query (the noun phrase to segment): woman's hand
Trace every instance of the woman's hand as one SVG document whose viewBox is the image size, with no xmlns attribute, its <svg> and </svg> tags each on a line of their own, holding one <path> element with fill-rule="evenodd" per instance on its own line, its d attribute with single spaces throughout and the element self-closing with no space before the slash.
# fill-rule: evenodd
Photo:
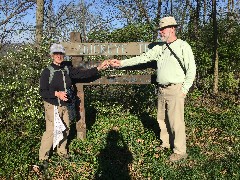
<svg viewBox="0 0 240 180">
<path fill-rule="evenodd" d="M 67 93 L 63 91 L 55 91 L 55 96 L 59 98 L 59 99 L 63 101 L 67 101 L 68 100 L 67 97 Z"/>
<path fill-rule="evenodd" d="M 98 71 L 107 69 L 109 66 L 109 62 L 110 64 L 109 60 L 105 60 L 97 67 Z"/>
</svg>

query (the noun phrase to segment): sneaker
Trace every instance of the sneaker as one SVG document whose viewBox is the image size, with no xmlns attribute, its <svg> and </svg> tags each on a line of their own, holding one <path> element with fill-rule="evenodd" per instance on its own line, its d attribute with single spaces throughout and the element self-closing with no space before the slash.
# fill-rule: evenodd
<svg viewBox="0 0 240 180">
<path fill-rule="evenodd" d="M 182 160 L 187 158 L 188 154 L 178 154 L 174 153 L 170 155 L 169 160 L 170 162 L 174 162 Z"/>
</svg>

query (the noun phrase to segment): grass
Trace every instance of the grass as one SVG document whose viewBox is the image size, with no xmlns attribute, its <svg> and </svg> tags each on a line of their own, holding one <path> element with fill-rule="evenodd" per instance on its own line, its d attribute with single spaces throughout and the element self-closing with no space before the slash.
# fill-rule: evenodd
<svg viewBox="0 0 240 180">
<path fill-rule="evenodd" d="M 117 179 L 121 180 L 134 179 L 145 179 L 150 180 L 169 179 L 231 179 L 236 180 L 240 178 L 240 151 L 239 138 L 240 134 L 239 127 L 239 104 L 223 96 L 213 97 L 202 97 L 202 95 L 193 94 L 186 102 L 185 119 L 186 123 L 187 145 L 187 151 L 189 155 L 187 159 L 178 163 L 171 163 L 167 161 L 171 152 L 170 150 L 164 151 L 160 150 L 159 130 L 156 120 L 156 108 L 144 108 L 147 110 L 140 113 L 132 113 L 131 109 L 126 110 L 122 105 L 115 103 L 107 103 L 103 106 L 96 100 L 91 99 L 91 104 L 87 102 L 87 122 L 88 128 L 86 140 L 73 139 L 69 147 L 69 151 L 71 156 L 71 161 L 63 160 L 54 153 L 51 159 L 48 170 L 45 174 L 37 174 L 29 168 L 31 164 L 37 161 L 38 151 L 41 135 L 33 137 L 32 141 L 26 139 L 16 140 L 8 143 L 9 148 L 17 153 L 3 153 L 4 158 L 12 156 L 7 163 L 1 165 L 1 179 L 40 179 L 44 178 L 55 179 Z M 13 168 L 8 168 L 10 165 L 15 167 L 15 172 Z M 14 171 L 9 175 L 10 169 Z M 31 141 L 35 143 L 33 147 Z M 18 147 L 22 148 L 16 151 Z"/>
</svg>

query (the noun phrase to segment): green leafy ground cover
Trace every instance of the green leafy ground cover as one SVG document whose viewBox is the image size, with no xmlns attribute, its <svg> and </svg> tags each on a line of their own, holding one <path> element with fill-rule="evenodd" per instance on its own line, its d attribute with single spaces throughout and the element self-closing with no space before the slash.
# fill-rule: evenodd
<svg viewBox="0 0 240 180">
<path fill-rule="evenodd" d="M 38 150 L 42 133 L 44 129 L 44 122 L 42 114 L 31 123 L 26 119 L 21 127 L 10 127 L 2 129 L 0 134 L 1 142 L 1 158 L 0 175 L 1 179 L 99 179 L 212 179 L 239 179 L 240 175 L 239 118 L 239 105 L 236 100 L 221 96 L 213 97 L 203 97 L 200 92 L 193 93 L 188 99 L 186 103 L 186 111 L 187 143 L 189 158 L 179 163 L 172 163 L 168 162 L 168 157 L 172 151 L 161 151 L 159 147 L 161 143 L 159 139 L 159 131 L 156 119 L 156 108 L 154 104 L 155 99 L 151 100 L 154 106 L 148 108 L 147 98 L 140 104 L 134 108 L 127 108 L 120 102 L 115 101 L 110 98 L 99 98 L 102 96 L 93 93 L 106 94 L 101 91 L 107 91 L 109 87 L 100 89 L 87 91 L 86 105 L 88 126 L 87 139 L 83 141 L 75 138 L 73 131 L 71 135 L 69 149 L 71 157 L 71 161 L 63 160 L 54 153 L 51 159 L 48 170 L 44 173 L 36 173 L 31 169 L 31 165 L 37 162 L 38 156 Z M 138 88 L 140 94 L 141 90 L 146 92 L 145 97 L 154 92 L 148 92 L 144 91 L 152 87 Z M 122 97 L 121 101 L 127 101 L 128 96 Z M 141 112 L 133 112 L 137 108 L 141 109 Z M 72 122 L 72 128 L 74 129 L 75 122 Z M 125 94 L 127 90 L 122 87 Z"/>
<path fill-rule="evenodd" d="M 220 76 L 220 93 L 216 96 L 210 95 L 209 90 L 212 83 L 211 76 L 200 79 L 200 91 L 196 89 L 187 97 L 185 114 L 187 137 L 188 159 L 180 163 L 171 164 L 167 161 L 171 151 L 160 151 L 159 129 L 156 119 L 156 98 L 153 85 L 99 86 L 85 88 L 86 97 L 87 133 L 87 139 L 83 141 L 76 139 L 75 122 L 72 122 L 69 149 L 71 161 L 62 160 L 54 153 L 51 159 L 47 173 L 37 173 L 32 170 L 32 165 L 38 162 L 38 151 L 42 134 L 45 127 L 43 105 L 38 92 L 39 76 L 41 71 L 50 61 L 47 57 L 48 48 L 44 46 L 38 52 L 31 47 L 24 48 L 19 51 L 10 53 L 5 57 L 0 57 L 0 130 L 0 179 L 103 179 L 202 179 L 240 179 L 240 145 L 239 141 L 240 135 L 239 116 L 240 112 L 238 76 L 231 81 L 233 75 L 229 74 L 228 78 Z M 229 84 L 223 82 L 234 82 Z"/>
</svg>

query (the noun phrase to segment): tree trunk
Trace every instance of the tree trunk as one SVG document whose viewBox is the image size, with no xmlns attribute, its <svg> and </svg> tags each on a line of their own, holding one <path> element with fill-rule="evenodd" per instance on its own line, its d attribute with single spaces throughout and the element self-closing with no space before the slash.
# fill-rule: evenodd
<svg viewBox="0 0 240 180">
<path fill-rule="evenodd" d="M 228 8 L 228 13 L 231 13 L 233 11 L 234 7 L 234 0 L 228 0 L 228 6 L 227 10 Z"/>
<path fill-rule="evenodd" d="M 49 0 L 48 4 L 47 9 L 45 20 L 44 20 L 46 25 L 45 26 L 46 32 L 49 39 L 52 39 L 53 38 L 54 32 L 56 28 L 55 27 L 55 21 L 53 20 L 54 16 L 53 4 L 53 0 Z"/>
<path fill-rule="evenodd" d="M 44 15 L 44 0 L 37 0 L 37 4 L 36 17 L 36 44 L 37 46 L 41 43 L 43 35 L 43 31 Z"/>
<path fill-rule="evenodd" d="M 198 42 L 199 38 L 199 28 L 200 16 L 201 4 L 200 0 L 197 0 L 197 4 L 195 12 L 194 23 L 194 28 L 195 38 Z"/>
<path fill-rule="evenodd" d="M 203 12 L 204 10 L 203 17 L 203 23 L 205 26 L 207 14 L 207 0 L 204 0 L 204 2 L 203 9 L 204 7 Z"/>
<path fill-rule="evenodd" d="M 81 0 L 80 8 L 81 10 L 82 15 L 81 16 L 81 26 L 80 24 L 81 30 L 81 35 L 83 42 L 86 42 L 87 38 L 86 27 L 86 8 L 84 0 Z"/>
<path fill-rule="evenodd" d="M 188 10 L 189 2 L 190 1 L 186 0 L 185 4 L 183 8 L 184 8 L 182 14 L 181 21 L 181 25 L 179 29 L 179 33 L 182 34 L 183 28 L 182 24 L 183 25 L 184 24 L 186 17 L 187 12 Z"/>
<path fill-rule="evenodd" d="M 161 14 L 162 0 L 158 0 L 157 12 L 156 17 L 156 28 L 154 29 L 158 29 L 160 21 Z M 157 30 L 153 32 L 153 41 L 155 41 L 157 39 L 158 35 L 158 30 Z"/>
<path fill-rule="evenodd" d="M 213 47 L 214 47 L 213 52 L 214 56 L 213 57 L 214 67 L 213 65 L 214 70 L 214 74 L 213 89 L 213 93 L 216 94 L 218 93 L 218 63 L 219 62 L 218 55 L 218 31 L 216 15 L 217 14 L 216 7 L 216 0 L 212 0 L 213 22 L 213 44 L 214 42 Z"/>
<path fill-rule="evenodd" d="M 173 1 L 171 0 L 170 3 L 170 12 L 172 16 L 173 14 Z"/>
</svg>

